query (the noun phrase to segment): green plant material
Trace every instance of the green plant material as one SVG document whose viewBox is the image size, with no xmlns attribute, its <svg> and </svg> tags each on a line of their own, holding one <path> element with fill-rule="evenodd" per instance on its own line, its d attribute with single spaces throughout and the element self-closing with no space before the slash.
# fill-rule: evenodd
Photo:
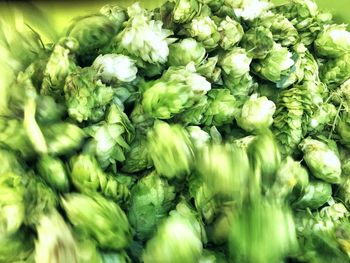
<svg viewBox="0 0 350 263">
<path fill-rule="evenodd" d="M 172 12 L 172 16 L 175 23 L 183 23 L 190 22 L 196 14 L 198 14 L 200 10 L 201 6 L 201 4 L 196 0 L 176 0 L 174 8 Z"/>
<path fill-rule="evenodd" d="M 315 91 L 309 92 L 317 88 L 314 82 L 306 82 L 302 85 L 298 86 L 286 90 L 280 93 L 276 104 L 277 106 L 274 118 L 273 129 L 282 154 L 287 155 L 293 154 L 295 152 L 305 133 L 305 128 L 308 126 L 304 123 L 308 120 L 308 116 L 312 116 L 313 108 L 314 107 L 312 101 L 313 100 Z"/>
<path fill-rule="evenodd" d="M 333 59 L 331 59 L 326 62 L 321 66 L 320 71 L 320 77 L 323 83 L 324 82 L 328 87 L 332 88 L 335 88 L 339 86 L 345 82 L 346 80 L 350 78 L 350 58 L 348 53 Z"/>
<path fill-rule="evenodd" d="M 152 153 L 151 157 L 155 168 L 158 173 L 170 179 L 173 178 L 182 178 L 190 173 L 193 164 L 194 156 L 193 146 L 187 131 L 179 125 L 170 125 L 162 121 L 157 121 L 154 125 L 153 129 L 148 132 L 148 149 Z"/>
<path fill-rule="evenodd" d="M 126 150 L 125 157 L 125 161 L 124 161 L 121 169 L 123 172 L 132 173 L 139 172 L 146 169 L 151 168 L 153 165 L 151 158 L 149 155 L 149 152 L 147 148 L 147 140 L 146 136 L 140 135 L 136 135 L 128 150 Z"/>
<path fill-rule="evenodd" d="M 283 46 L 288 46 L 296 44 L 299 38 L 298 32 L 290 20 L 289 20 L 284 16 L 280 14 L 276 13 L 269 12 L 265 14 L 262 17 L 257 19 L 256 24 L 264 27 L 269 29 L 270 30 L 272 34 L 273 40 L 279 43 Z"/>
<path fill-rule="evenodd" d="M 178 114 L 195 105 L 211 88 L 211 84 L 203 77 L 192 71 L 195 69 L 188 67 L 170 67 L 162 76 L 162 77 L 153 83 L 146 90 L 143 95 L 142 105 L 146 113 L 155 118 L 162 119 L 170 119 L 173 115 Z"/>
<path fill-rule="evenodd" d="M 289 156 L 282 161 L 276 173 L 276 177 L 272 187 L 268 190 L 270 195 L 275 198 L 292 200 L 296 198 L 295 195 L 299 197 L 307 188 L 309 184 L 309 176 L 307 171 L 299 162 L 294 160 Z"/>
<path fill-rule="evenodd" d="M 34 239 L 30 232 L 23 229 L 23 230 L 18 231 L 12 235 L 5 236 L 1 236 L 0 241 L 1 246 L 0 247 L 0 262 L 26 262 L 26 260 L 34 250 Z"/>
<path fill-rule="evenodd" d="M 308 185 L 305 187 L 303 195 L 297 200 L 293 204 L 293 206 L 299 208 L 303 208 L 316 209 L 320 207 L 330 200 L 332 193 L 332 189 L 330 184 L 322 181 L 316 180 L 312 181 L 310 181 Z"/>
<path fill-rule="evenodd" d="M 96 58 L 91 66 L 96 70 L 97 74 L 96 75 L 100 77 L 103 82 L 108 84 L 114 82 L 129 82 L 133 81 L 136 77 L 137 72 L 137 68 L 135 65 L 135 61 L 126 56 L 118 54 L 107 54 L 105 55 L 101 55 Z"/>
<path fill-rule="evenodd" d="M 249 164 L 248 157 L 245 151 L 232 145 L 209 145 L 203 148 L 198 158 L 197 168 L 205 183 L 208 184 L 209 189 L 215 194 L 227 197 L 234 197 L 239 202 L 243 199 L 246 194 L 247 189 L 247 180 L 249 172 Z"/>
<path fill-rule="evenodd" d="M 20 228 L 23 223 L 25 219 L 25 210 L 24 195 L 25 189 L 23 185 L 21 176 L 10 172 L 2 173 L 0 177 L 0 227 L 0 235 L 3 237 L 14 234 Z"/>
<path fill-rule="evenodd" d="M 253 1 L 247 0 L 225 0 L 226 5 L 231 6 L 229 7 L 234 8 L 234 12 L 236 16 L 245 20 L 253 20 L 258 17 L 262 16 L 266 10 L 270 7 L 270 3 L 266 1 L 254 0 Z"/>
<path fill-rule="evenodd" d="M 201 75 L 205 77 L 213 83 L 222 85 L 221 69 L 217 66 L 218 60 L 219 59 L 218 56 L 213 56 L 215 57 L 210 57 L 205 60 L 203 60 L 201 64 L 197 66 L 196 71 Z"/>
<path fill-rule="evenodd" d="M 40 93 L 44 95 L 49 95 L 55 98 L 60 99 L 63 95 L 63 88 L 65 80 L 69 73 L 73 71 L 76 67 L 75 63 L 74 58 L 71 53 L 79 48 L 79 44 L 75 38 L 68 37 L 60 41 L 66 45 L 64 46 L 61 44 L 57 44 L 53 49 L 49 59 L 46 65 L 43 75 L 42 85 Z"/>
<path fill-rule="evenodd" d="M 151 2 L 156 9 L 146 9 L 147 4 L 126 2 L 106 5 L 94 11 L 89 3 L 89 13 L 71 20 L 67 27 L 62 28 L 73 10 L 66 10 L 63 17 L 50 14 L 46 18 L 34 4 L 1 7 L 0 28 L 0 73 L 0 262 L 17 263 L 116 263 L 145 262 L 178 263 L 232 262 L 251 263 L 309 262 L 314 263 L 348 263 L 350 256 L 350 59 L 350 35 L 344 24 L 337 24 L 330 14 L 319 11 L 314 0 L 291 0 L 279 6 L 268 0 L 168 0 Z M 57 28 L 51 28 L 49 19 L 60 21 Z"/>
<path fill-rule="evenodd" d="M 110 43 L 112 38 L 119 30 L 109 18 L 103 15 L 98 14 L 80 17 L 79 17 L 72 21 L 71 26 L 68 28 L 66 36 L 76 39 L 78 43 L 78 47 L 76 51 L 77 56 L 80 63 L 87 65 L 92 62 L 95 57 L 99 54 L 100 50 Z"/>
<path fill-rule="evenodd" d="M 40 177 L 38 177 L 34 174 L 30 173 L 25 176 L 24 181 L 25 191 L 24 196 L 24 200 L 26 217 L 25 224 L 32 226 L 36 226 L 39 222 L 40 218 L 44 215 L 51 212 L 51 211 L 55 210 L 58 205 L 58 198 L 54 191 L 42 181 Z"/>
<path fill-rule="evenodd" d="M 157 173 L 153 172 L 140 179 L 131 191 L 130 205 L 128 215 L 130 223 L 135 229 L 137 237 L 142 240 L 146 240 L 150 238 L 158 225 L 167 215 L 170 210 L 173 206 L 173 202 L 175 198 L 175 188 L 169 185 L 166 180 L 161 178 Z"/>
<path fill-rule="evenodd" d="M 53 97 L 49 96 L 43 96 L 41 95 L 36 97 L 36 113 L 35 117 L 38 123 L 42 124 L 40 125 L 47 124 L 52 124 L 61 120 L 65 113 L 66 109 L 65 105 L 60 104 L 56 102 L 55 101 Z"/>
<path fill-rule="evenodd" d="M 309 138 L 306 138 L 300 145 L 301 150 L 303 151 L 304 155 L 303 157 L 305 161 L 313 176 L 320 179 L 330 183 L 339 183 L 340 179 L 341 171 L 341 163 L 339 158 L 337 154 L 333 149 L 323 142 Z"/>
<path fill-rule="evenodd" d="M 110 4 L 106 4 L 108 5 L 104 5 L 100 10 L 100 12 L 103 16 L 104 15 L 110 19 L 113 23 L 116 30 L 119 31 L 120 28 L 122 28 L 124 22 L 127 21 L 128 17 L 125 9 L 117 5 Z"/>
<path fill-rule="evenodd" d="M 296 81 L 293 79 L 288 79 L 291 70 L 293 70 L 293 66 L 295 62 L 292 57 L 292 53 L 285 47 L 283 47 L 279 44 L 275 44 L 265 59 L 259 61 L 253 64 L 253 68 L 254 72 L 263 78 L 270 81 L 274 82 L 278 88 L 286 88 L 293 84 Z"/>
<path fill-rule="evenodd" d="M 234 223 L 231 230 L 229 243 L 231 247 L 231 253 L 236 260 L 244 262 L 277 262 L 290 253 L 296 250 L 297 246 L 297 242 L 292 215 L 288 208 L 274 203 L 256 203 L 251 206 L 245 207 L 241 212 L 234 216 Z M 274 244 L 271 246 L 271 241 Z"/>
<path fill-rule="evenodd" d="M 133 262 L 131 260 L 125 251 L 121 251 L 123 252 L 105 252 L 101 253 L 102 258 L 103 262 L 104 263 L 116 263 L 114 262 L 123 263 L 129 263 Z"/>
<path fill-rule="evenodd" d="M 207 106 L 205 113 L 204 111 L 204 116 L 203 123 L 208 126 L 212 125 L 219 126 L 226 124 L 231 124 L 238 113 L 238 109 L 236 100 L 234 96 L 230 94 L 230 91 L 226 89 L 211 89 L 207 95 L 209 100 Z"/>
<path fill-rule="evenodd" d="M 117 181 L 117 179 L 112 176 L 110 176 L 103 172 L 97 161 L 94 157 L 90 155 L 83 154 L 73 157 L 71 161 L 71 171 L 70 175 L 73 185 L 81 192 L 87 195 L 95 195 L 96 191 L 107 197 L 117 202 L 125 199 L 129 196 L 129 192 L 126 186 L 122 183 Z"/>
<path fill-rule="evenodd" d="M 93 195 L 89 197 L 81 194 L 68 194 L 62 200 L 62 205 L 66 212 L 69 219 L 74 226 L 85 235 L 96 240 L 98 244 L 98 246 L 104 249 L 122 249 L 128 246 L 131 240 L 131 230 L 126 216 L 122 209 L 115 203 L 106 199 L 99 195 Z"/>
<path fill-rule="evenodd" d="M 346 25 L 337 25 L 329 25 L 325 26 L 322 32 L 320 33 L 315 41 L 315 47 L 316 51 L 320 56 L 331 57 L 338 57 L 350 52 L 350 33 L 346 29 Z"/>
<path fill-rule="evenodd" d="M 219 58 L 218 65 L 222 70 L 223 83 L 231 92 L 231 94 L 240 98 L 243 97 L 245 100 L 252 90 L 253 86 L 253 82 L 252 78 L 249 73 L 250 67 L 252 60 L 244 49 L 236 47 L 231 50 Z"/>
<path fill-rule="evenodd" d="M 274 45 L 273 36 L 270 30 L 265 27 L 261 26 L 251 27 L 248 31 L 247 30 L 244 34 L 242 40 L 240 44 L 247 52 L 249 56 L 255 59 L 264 59 L 273 49 Z"/>
<path fill-rule="evenodd" d="M 76 150 L 80 148 L 86 135 L 85 135 L 84 131 L 77 126 L 73 124 L 66 122 L 61 122 L 57 123 L 51 124 L 42 128 L 43 133 L 45 138 L 48 143 L 48 152 L 52 154 L 57 155 L 67 154 Z"/>
<path fill-rule="evenodd" d="M 135 3 L 127 9 L 129 19 L 126 24 L 124 29 L 113 39 L 111 46 L 107 49 L 113 52 L 110 53 L 122 53 L 138 60 L 141 65 L 145 63 L 156 64 L 163 64 L 166 62 L 169 52 L 168 43 L 169 39 L 167 38 L 173 33 L 169 30 L 163 29 L 161 21 L 152 20 L 150 14 L 137 3 Z"/>
<path fill-rule="evenodd" d="M 219 32 L 218 33 L 218 28 L 214 21 L 208 16 L 201 16 L 193 19 L 192 20 L 189 24 L 185 25 L 184 24 L 184 28 L 185 34 L 195 39 L 199 42 L 203 44 L 203 45 L 207 50 L 211 50 L 217 47 L 221 38 L 221 36 Z"/>
<path fill-rule="evenodd" d="M 38 161 L 37 165 L 37 169 L 39 174 L 45 181 L 45 182 L 53 188 L 61 192 L 68 192 L 69 190 L 69 185 L 70 185 L 67 173 L 63 162 L 58 158 L 53 157 L 47 155 L 43 157 Z"/>
<path fill-rule="evenodd" d="M 185 66 L 189 63 L 194 61 L 195 65 L 199 65 L 203 60 L 206 54 L 206 50 L 200 42 L 198 42 L 192 38 L 186 38 L 170 45 L 169 46 L 169 50 L 168 65 L 171 66 Z"/>
<path fill-rule="evenodd" d="M 65 97 L 68 113 L 71 118 L 79 122 L 90 120 L 97 121 L 103 117 L 107 106 L 113 99 L 113 90 L 110 86 L 106 86 L 96 78 L 95 71 L 91 68 L 82 68 L 72 73 L 66 78 L 66 82 L 64 88 Z"/>
<path fill-rule="evenodd" d="M 271 101 L 264 97 L 260 97 L 259 98 L 257 94 L 253 94 L 244 104 L 239 114 L 236 119 L 239 126 L 243 129 L 249 132 L 263 130 L 269 127 L 273 122 L 273 116 L 275 112 L 276 108 L 275 104 Z"/>
<path fill-rule="evenodd" d="M 218 27 L 218 31 L 219 31 L 221 35 L 220 46 L 225 50 L 229 50 L 233 48 L 237 43 L 241 41 L 241 40 L 244 35 L 243 27 L 236 21 L 227 16 L 224 20 L 221 21 Z"/>
<path fill-rule="evenodd" d="M 120 162 L 125 161 L 124 151 L 129 149 L 128 143 L 133 140 L 134 134 L 134 128 L 127 116 L 118 106 L 113 104 L 110 108 L 105 121 L 93 126 L 85 128 L 85 132 L 93 138 L 85 146 L 85 152 L 95 155 L 101 166 L 104 169 L 111 165 L 114 170 L 116 169 L 116 162 Z"/>
<path fill-rule="evenodd" d="M 78 262 L 77 253 L 77 246 L 71 231 L 70 229 L 61 216 L 55 211 L 50 214 L 46 215 L 41 218 L 37 227 L 38 234 L 38 238 L 35 244 L 35 262 L 66 262 L 73 263 Z"/>
<path fill-rule="evenodd" d="M 197 262 L 201 255 L 202 250 L 202 246 L 200 229 L 194 224 L 196 220 L 193 216 L 190 211 L 178 211 L 178 209 L 187 209 L 183 207 L 177 207 L 177 210 L 172 211 L 169 216 L 158 229 L 153 238 L 148 241 L 142 257 L 145 263 L 150 262 L 193 262 Z M 172 240 L 169 240 L 168 236 L 172 236 Z"/>
</svg>

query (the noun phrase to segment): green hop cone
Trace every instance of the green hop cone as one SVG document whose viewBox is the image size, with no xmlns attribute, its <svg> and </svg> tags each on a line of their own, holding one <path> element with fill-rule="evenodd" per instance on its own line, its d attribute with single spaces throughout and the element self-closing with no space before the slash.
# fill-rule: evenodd
<svg viewBox="0 0 350 263">
<path fill-rule="evenodd" d="M 144 92 L 142 100 L 142 105 L 145 112 L 155 118 L 166 119 L 173 117 L 173 115 L 178 114 L 193 106 L 211 89 L 211 85 L 205 78 L 194 72 L 192 68 L 178 67 L 170 67 L 163 75 L 160 79 L 157 80 Z"/>
<path fill-rule="evenodd" d="M 73 59 L 70 55 L 70 49 L 66 48 L 61 45 L 56 44 L 47 63 L 44 73 L 41 90 L 40 89 L 41 94 L 45 95 L 49 95 L 60 99 L 63 94 L 63 88 L 65 81 L 65 79 L 70 72 L 76 67 Z M 72 47 L 78 46 L 78 44 L 74 38 L 67 38 L 66 41 L 72 41 Z"/>
<path fill-rule="evenodd" d="M 42 181 L 41 178 L 33 174 L 29 174 L 24 177 L 26 192 L 25 190 L 24 198 L 26 213 L 26 219 L 25 223 L 30 226 L 34 226 L 37 225 L 41 217 L 46 214 L 51 212 L 51 211 L 55 210 L 58 205 L 58 198 L 55 192 Z"/>
<path fill-rule="evenodd" d="M 282 5 L 277 6 L 273 9 L 277 13 L 283 14 L 287 19 L 291 21 L 298 31 L 301 32 L 308 30 L 313 22 L 318 12 L 317 4 L 312 0 L 295 0 Z"/>
<path fill-rule="evenodd" d="M 85 145 L 84 151 L 91 154 L 95 155 L 101 166 L 104 169 L 110 166 L 115 170 L 117 162 L 121 162 L 125 160 L 124 150 L 125 151 L 129 149 L 128 143 L 134 138 L 134 128 L 127 116 L 117 105 L 113 104 L 110 108 L 105 121 L 95 125 L 85 128 L 85 132 L 93 138 Z"/>
<path fill-rule="evenodd" d="M 186 124 L 196 125 L 200 125 L 203 122 L 204 118 L 204 112 L 205 114 L 207 107 L 208 109 L 208 100 L 207 96 L 203 96 L 194 106 L 186 110 L 180 114 L 176 115 L 174 119 L 181 123 Z"/>
<path fill-rule="evenodd" d="M 194 146 L 197 150 L 201 148 L 206 145 L 210 141 L 211 137 L 210 136 L 207 132 L 203 130 L 198 126 L 189 126 L 186 128 L 188 132 L 192 142 Z"/>
<path fill-rule="evenodd" d="M 257 24 L 269 29 L 270 30 L 272 34 L 273 40 L 279 43 L 283 46 L 288 46 L 296 44 L 299 38 L 298 32 L 291 21 L 281 14 L 277 14 L 270 12 L 269 12 L 257 20 Z"/>
<path fill-rule="evenodd" d="M 189 193 L 191 197 L 194 201 L 194 205 L 199 214 L 201 214 L 203 219 L 206 223 L 212 223 L 217 213 L 219 208 L 217 199 L 214 198 L 214 195 L 211 190 L 211 186 L 205 182 L 205 180 L 197 173 L 193 173 L 190 177 L 188 182 L 189 186 Z"/>
<path fill-rule="evenodd" d="M 219 126 L 226 124 L 231 124 L 238 113 L 238 109 L 236 100 L 234 96 L 229 93 L 231 92 L 227 89 L 212 89 L 207 93 L 208 99 L 208 106 L 204 114 L 204 118 L 203 123 L 208 126 L 212 125 Z"/>
<path fill-rule="evenodd" d="M 250 1 L 252 0 L 224 0 L 225 5 L 228 7 L 226 12 L 231 13 L 233 7 L 234 13 L 238 18 L 242 18 L 244 20 L 253 20 L 257 18 L 258 17 L 262 16 L 270 6 L 270 3 L 266 1 L 256 0 Z"/>
<path fill-rule="evenodd" d="M 117 31 L 122 28 L 124 22 L 128 20 L 127 14 L 125 9 L 117 5 L 110 4 L 106 4 L 100 9 L 100 13 L 108 18 L 113 22 L 114 26 Z"/>
<path fill-rule="evenodd" d="M 339 57 L 332 59 L 329 60 L 323 64 L 320 68 L 320 77 L 321 81 L 331 88 L 335 88 L 342 84 L 347 80 L 350 78 L 350 53 L 347 53 Z"/>
<path fill-rule="evenodd" d="M 29 231 L 23 230 L 18 231 L 12 235 L 6 236 L 1 236 L 0 241 L 0 262 L 27 262 L 26 260 L 34 250 L 34 246 L 33 237 Z M 28 262 L 34 262 L 33 260 Z"/>
<path fill-rule="evenodd" d="M 117 204 L 112 201 L 110 201 L 97 194 L 89 197 L 81 194 L 68 194 L 62 200 L 63 209 L 65 210 L 70 221 L 78 230 L 97 241 L 99 247 L 103 249 L 122 249 L 128 246 L 131 240 L 131 230 L 126 216 L 122 209 Z"/>
<path fill-rule="evenodd" d="M 273 116 L 275 112 L 276 108 L 275 104 L 271 101 L 264 97 L 260 97 L 259 98 L 257 94 L 253 94 L 244 104 L 241 110 L 241 113 L 237 116 L 236 120 L 238 125 L 243 129 L 249 132 L 258 131 L 270 127 L 273 122 Z"/>
<path fill-rule="evenodd" d="M 55 102 L 54 98 L 50 96 L 45 96 L 39 95 L 41 96 L 36 97 L 36 118 L 38 122 L 42 125 L 56 123 L 54 122 L 59 122 L 65 114 L 66 109 L 64 105 Z"/>
<path fill-rule="evenodd" d="M 185 66 L 189 63 L 194 61 L 195 65 L 199 65 L 203 60 L 206 54 L 206 51 L 202 44 L 198 42 L 192 38 L 186 38 L 170 45 L 169 46 L 169 50 L 168 65 L 171 66 Z"/>
<path fill-rule="evenodd" d="M 283 79 L 288 76 L 295 62 L 292 57 L 292 53 L 285 47 L 283 47 L 279 44 L 275 44 L 267 56 L 262 60 L 253 63 L 252 68 L 255 73 L 259 76 L 267 80 L 274 82 L 278 88 L 286 88 L 294 83 L 295 80 L 289 81 Z"/>
<path fill-rule="evenodd" d="M 54 211 L 48 215 L 44 215 L 40 220 L 38 226 L 37 225 L 38 238 L 35 243 L 35 262 L 41 263 L 48 262 L 63 262 L 76 263 L 78 262 L 77 253 L 77 247 L 76 242 L 69 227 L 63 219 L 58 212 Z"/>
<path fill-rule="evenodd" d="M 155 168 L 158 173 L 170 179 L 173 178 L 182 178 L 190 173 L 193 163 L 194 156 L 193 147 L 188 132 L 182 127 L 178 125 L 170 125 L 165 122 L 160 121 L 156 121 L 152 130 L 149 131 L 148 136 L 148 148 L 151 153 L 151 157 Z"/>
<path fill-rule="evenodd" d="M 44 126 L 42 130 L 45 138 L 48 143 L 48 153 L 55 155 L 60 155 L 69 153 L 80 148 L 84 139 L 86 135 L 85 135 L 84 131 L 77 126 L 69 123 L 63 122 L 59 122 L 57 123 L 51 124 Z"/>
<path fill-rule="evenodd" d="M 249 56 L 255 59 L 263 59 L 273 50 L 274 44 L 273 36 L 271 32 L 268 28 L 261 26 L 251 27 L 248 31 L 247 30 L 244 34 L 242 40 L 240 44 L 247 52 Z"/>
<path fill-rule="evenodd" d="M 342 114 L 341 117 L 337 123 L 336 130 L 338 134 L 340 137 L 340 142 L 347 147 L 350 146 L 350 124 L 348 120 L 348 114 Z"/>
<path fill-rule="evenodd" d="M 23 223 L 25 219 L 25 212 L 24 193 L 25 189 L 22 183 L 22 179 L 20 175 L 18 175 L 8 172 L 1 174 L 0 179 L 0 233 L 1 237 L 13 234 L 20 228 Z"/>
<path fill-rule="evenodd" d="M 78 59 L 82 64 L 87 65 L 91 63 L 93 59 L 97 56 L 99 51 L 107 45 L 111 41 L 112 37 L 116 34 L 118 29 L 110 19 L 103 15 L 97 14 L 88 16 L 80 17 L 75 20 L 67 30 L 67 36 L 73 38 L 77 40 L 79 44 L 76 52 Z"/>
<path fill-rule="evenodd" d="M 304 209 L 308 208 L 312 209 L 316 209 L 320 207 L 330 200 L 332 195 L 332 188 L 330 184 L 319 180 L 314 180 L 309 182 L 309 184 L 305 187 L 304 192 L 293 204 L 293 207 L 298 208 Z"/>
<path fill-rule="evenodd" d="M 48 155 L 41 157 L 37 164 L 37 169 L 40 176 L 44 179 L 46 183 L 52 187 L 60 192 L 68 192 L 69 188 L 69 181 L 67 173 L 65 169 L 64 163 L 58 158 L 52 157 Z"/>
<path fill-rule="evenodd" d="M 305 128 L 308 127 L 308 121 L 312 116 L 314 105 L 313 98 L 314 100 L 319 91 L 315 92 L 319 87 L 315 82 L 305 82 L 302 84 L 283 91 L 280 93 L 276 104 L 277 106 L 276 112 L 274 116 L 273 131 L 280 148 L 281 152 L 284 156 L 296 153 L 299 144 L 303 138 L 305 133 Z"/>
<path fill-rule="evenodd" d="M 253 59 L 249 58 L 245 50 L 237 47 L 228 52 L 221 57 L 218 64 L 222 69 L 224 74 L 224 79 L 226 74 L 227 75 L 233 78 L 239 78 L 243 76 L 249 72 L 250 68 L 250 64 L 252 60 Z"/>
<path fill-rule="evenodd" d="M 22 165 L 23 165 L 18 155 L 18 152 L 13 151 L 7 147 L 3 145 L 0 145 L 0 164 L 1 162 L 0 170 L 0 174 L 5 174 L 9 172 L 16 174 L 20 174 L 24 173 L 24 169 Z"/>
<path fill-rule="evenodd" d="M 326 126 L 331 124 L 334 120 L 337 114 L 337 110 L 335 106 L 333 104 L 329 103 L 323 103 L 312 116 L 310 120 L 309 127 L 309 132 L 312 133 L 319 132 L 323 130 Z"/>
<path fill-rule="evenodd" d="M 219 31 L 221 35 L 220 46 L 225 50 L 229 50 L 233 48 L 238 42 L 240 42 L 244 34 L 243 27 L 239 23 L 227 16 L 224 20 L 221 21 L 218 27 L 218 31 Z"/>
<path fill-rule="evenodd" d="M 202 249 L 202 245 L 200 233 L 198 231 L 192 224 L 192 220 L 190 220 L 186 217 L 176 214 L 174 214 L 167 218 L 159 227 L 156 234 L 147 243 L 142 258 L 145 263 L 155 262 L 156 263 L 165 262 L 180 263 L 184 262 L 193 263 L 197 262 L 201 255 Z"/>
<path fill-rule="evenodd" d="M 346 29 L 346 24 L 338 25 L 332 24 L 334 25 L 326 25 L 323 30 L 318 36 L 314 43 L 317 54 L 324 57 L 332 57 L 330 58 L 338 57 L 350 52 L 350 33 Z"/>
<path fill-rule="evenodd" d="M 91 68 L 82 68 L 84 69 L 79 69 L 75 72 L 71 74 L 66 78 L 66 82 L 64 88 L 65 98 L 69 116 L 73 119 L 79 122 L 90 120 L 97 121 L 103 117 L 107 104 L 110 103 L 113 98 L 114 93 L 112 88 L 104 85 L 100 80 L 96 80 L 95 71 Z"/>
<path fill-rule="evenodd" d="M 153 172 L 140 179 L 131 191 L 130 204 L 128 215 L 129 220 L 136 232 L 137 237 L 142 240 L 150 238 L 158 225 L 163 219 L 167 217 L 168 213 L 172 207 L 175 196 L 175 188 L 169 185 L 167 181 L 162 179 L 157 173 Z"/>
<path fill-rule="evenodd" d="M 339 183 L 340 179 L 341 171 L 341 164 L 340 160 L 338 156 L 328 145 L 323 142 L 309 138 L 305 138 L 300 145 L 300 147 L 304 154 L 304 159 L 313 176 L 329 183 Z"/>
<path fill-rule="evenodd" d="M 201 8 L 201 4 L 196 0 L 176 0 L 174 8 L 172 12 L 173 19 L 175 23 L 185 23 L 190 22 L 193 18 L 195 16 L 198 14 Z"/>
<path fill-rule="evenodd" d="M 293 193 L 296 192 L 299 196 L 306 189 L 309 183 L 309 176 L 307 170 L 302 166 L 301 166 L 300 162 L 295 161 L 292 157 L 289 156 L 281 162 L 281 164 L 276 173 L 275 183 L 273 185 L 270 190 L 273 197 L 279 198 L 283 200 L 284 198 L 288 197 L 292 200 L 294 198 Z"/>
<path fill-rule="evenodd" d="M 163 23 L 160 21 L 151 20 L 150 15 L 145 10 L 140 7 L 139 3 L 135 3 L 127 9 L 128 14 L 130 18 L 127 22 L 125 28 L 113 39 L 111 46 L 107 49 L 113 53 L 121 53 L 129 56 L 132 58 L 137 58 L 140 65 L 144 65 L 144 63 L 157 64 L 163 64 L 166 62 L 169 52 L 168 43 L 169 39 L 168 38 L 172 33 L 171 31 L 162 28 Z"/>
<path fill-rule="evenodd" d="M 145 170 L 153 166 L 148 149 L 147 148 L 147 141 L 146 136 L 140 135 L 136 135 L 135 139 L 133 141 L 130 145 L 130 147 L 125 153 L 125 160 L 121 169 L 123 172 L 132 173 L 139 172 L 143 170 Z"/>
<path fill-rule="evenodd" d="M 129 191 L 125 187 L 123 183 L 118 181 L 116 177 L 110 176 L 103 172 L 97 161 L 93 156 L 86 154 L 82 154 L 77 156 L 76 156 L 71 159 L 71 171 L 70 175 L 73 185 L 82 193 L 89 195 L 93 195 L 98 192 L 107 197 L 117 202 L 128 197 Z"/>
<path fill-rule="evenodd" d="M 208 57 L 207 59 L 203 60 L 201 64 L 196 67 L 197 73 L 203 76 L 213 83 L 218 84 L 222 84 L 221 69 L 217 66 L 219 58 L 218 56 L 213 56 L 215 57 Z"/>
<path fill-rule="evenodd" d="M 243 98 L 243 102 L 251 92 L 254 85 L 253 80 L 249 73 L 250 69 L 250 65 L 252 61 L 252 58 L 248 57 L 247 53 L 243 48 L 236 47 L 231 50 L 220 57 L 217 65 L 221 68 L 222 72 L 221 72 L 225 86 L 230 90 L 233 95 L 238 97 L 239 99 Z"/>
<path fill-rule="evenodd" d="M 108 84 L 115 82 L 131 82 L 136 79 L 137 69 L 135 65 L 135 61 L 131 59 L 127 56 L 119 54 L 108 54 L 104 55 L 101 55 L 96 58 L 91 66 L 96 70 L 98 76 L 100 77 L 103 82 Z"/>
<path fill-rule="evenodd" d="M 187 35 L 194 38 L 199 42 L 202 43 L 204 47 L 208 50 L 215 49 L 213 48 L 217 47 L 221 37 L 220 33 L 218 32 L 218 28 L 214 21 L 208 16 L 200 16 L 202 17 L 197 17 L 193 19 L 190 23 L 185 25 L 184 27 Z"/>
</svg>

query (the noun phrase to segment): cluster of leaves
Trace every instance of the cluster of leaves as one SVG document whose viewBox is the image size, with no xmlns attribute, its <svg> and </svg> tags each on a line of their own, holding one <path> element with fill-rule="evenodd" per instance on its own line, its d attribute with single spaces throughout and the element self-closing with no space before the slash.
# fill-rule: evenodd
<svg viewBox="0 0 350 263">
<path fill-rule="evenodd" d="M 313 0 L 294 0 L 279 6 L 260 0 L 173 0 L 152 11 L 144 9 L 137 3 L 125 9 L 115 5 L 105 5 L 98 13 L 75 19 L 60 38 L 52 43 L 44 43 L 35 31 L 21 27 L 0 35 L 2 47 L 7 55 L 6 67 L 12 69 L 13 82 L 0 86 L 0 262 L 87 263 L 130 262 L 161 263 L 233 262 L 254 263 L 307 262 L 350 262 L 350 34 L 344 25 L 335 24 L 329 14 L 319 11 Z"/>
</svg>

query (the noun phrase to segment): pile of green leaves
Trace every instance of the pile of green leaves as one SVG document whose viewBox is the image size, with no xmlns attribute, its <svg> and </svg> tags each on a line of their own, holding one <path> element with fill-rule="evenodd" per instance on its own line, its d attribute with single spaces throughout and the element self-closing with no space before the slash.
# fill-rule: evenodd
<svg viewBox="0 0 350 263">
<path fill-rule="evenodd" d="M 45 44 L 36 31 L 17 22 L 14 29 L 2 22 L 1 47 L 3 76 L 0 87 L 0 262 L 75 263 L 121 263 L 125 262 L 166 263 L 229 262 L 252 263 L 307 262 L 350 262 L 350 34 L 344 25 L 335 24 L 330 14 L 321 12 L 312 0 L 294 0 L 279 6 L 260 0 L 170 0 L 154 11 L 144 9 L 137 3 L 127 8 L 111 5 L 103 6 L 99 12 L 75 19 L 58 40 Z"/>
</svg>

